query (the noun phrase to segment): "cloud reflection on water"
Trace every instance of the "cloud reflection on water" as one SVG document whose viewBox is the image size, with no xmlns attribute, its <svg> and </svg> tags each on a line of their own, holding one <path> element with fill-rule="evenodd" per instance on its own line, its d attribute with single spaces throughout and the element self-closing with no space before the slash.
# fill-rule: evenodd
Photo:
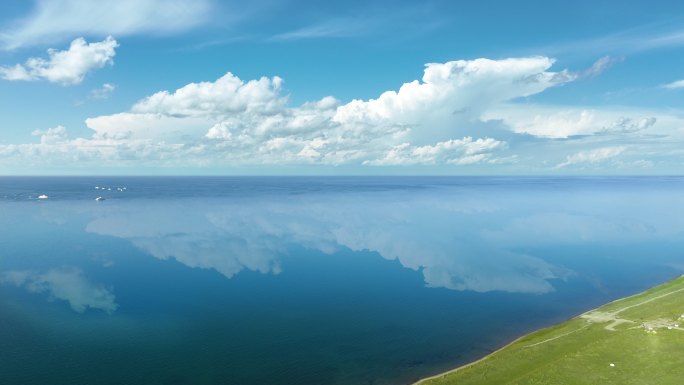
<svg viewBox="0 0 684 385">
<path fill-rule="evenodd" d="M 567 278 L 572 272 L 535 256 L 499 248 L 494 244 L 484 242 L 480 233 L 498 210 L 487 201 L 449 199 L 448 195 L 395 196 L 391 194 L 377 193 L 333 196 L 317 195 L 294 196 L 277 202 L 265 197 L 246 198 L 239 201 L 215 200 L 188 200 L 170 207 L 164 202 L 145 202 L 144 208 L 137 204 L 122 205 L 115 210 L 107 211 L 88 224 L 86 231 L 127 239 L 140 249 L 159 259 L 173 259 L 190 267 L 213 269 L 229 278 L 244 269 L 275 274 L 281 273 L 281 259 L 295 245 L 329 254 L 345 248 L 355 251 L 372 251 L 389 260 L 397 259 L 404 267 L 421 271 L 427 286 L 459 290 L 543 293 L 554 290 L 549 280 Z"/>
<path fill-rule="evenodd" d="M 174 260 L 190 268 L 211 269 L 230 279 L 245 270 L 268 274 L 287 273 L 289 256 L 302 248 L 327 255 L 345 251 L 361 252 L 367 258 L 379 257 L 398 261 L 402 266 L 421 274 L 427 287 L 484 292 L 549 293 L 559 281 L 592 273 L 593 266 L 601 265 L 602 254 L 608 256 L 611 264 L 643 257 L 644 263 L 682 269 L 677 254 L 684 230 L 684 196 L 678 183 L 655 180 L 623 180 L 554 182 L 543 179 L 520 180 L 491 178 L 460 184 L 411 184 L 354 190 L 314 184 L 308 189 L 296 184 L 268 188 L 257 184 L 242 191 L 227 183 L 236 193 L 221 195 L 199 186 L 200 195 L 176 196 L 172 189 L 168 196 L 158 197 L 159 192 L 142 189 L 134 195 L 98 203 L 90 200 L 56 201 L 38 205 L 19 203 L 4 206 L 3 218 L 8 226 L 20 215 L 30 217 L 25 227 L 16 227 L 16 235 L 45 231 L 47 243 L 63 247 L 61 239 L 72 239 L 71 230 L 93 234 L 65 249 L 67 267 L 56 267 L 49 248 L 37 248 L 35 260 L 20 254 L 15 258 L 4 257 L 7 263 L 0 275 L 0 282 L 66 301 L 77 313 L 96 308 L 111 314 L 118 308 L 112 291 L 85 278 L 93 262 L 109 267 L 118 266 L 115 248 L 102 247 L 102 236 L 120 238 L 159 260 Z M 88 238 L 97 244 L 96 252 L 87 253 L 87 263 L 79 253 L 89 249 Z"/>
<path fill-rule="evenodd" d="M 118 305 L 115 301 L 115 296 L 110 290 L 90 281 L 85 277 L 80 269 L 72 267 L 53 268 L 45 272 L 40 272 L 25 270 L 13 270 L 0 273 L 0 283 L 22 287 L 32 293 L 48 293 L 50 300 L 57 299 L 67 301 L 72 309 L 79 313 L 85 312 L 88 308 L 101 310 L 109 314 L 117 310 Z"/>
<path fill-rule="evenodd" d="M 500 186 L 432 187 L 415 191 L 406 190 L 345 193 L 312 193 L 275 196 L 266 194 L 232 199 L 187 199 L 171 203 L 164 201 L 129 202 L 102 212 L 87 227 L 87 231 L 126 239 L 156 258 L 165 259 L 172 258 L 190 267 L 213 269 L 229 278 L 245 269 L 265 273 L 280 274 L 282 259 L 294 245 L 330 254 L 343 249 L 374 252 L 389 260 L 397 260 L 406 268 L 421 271 L 427 286 L 480 292 L 499 291 L 526 293 L 544 293 L 553 291 L 552 280 L 571 278 L 573 271 L 553 261 L 558 247 L 573 245 L 619 245 L 675 238 L 684 231 L 684 218 L 671 213 L 683 201 L 677 189 L 639 187 L 623 190 L 620 186 L 580 184 L 567 187 L 521 184 L 507 188 Z"/>
</svg>

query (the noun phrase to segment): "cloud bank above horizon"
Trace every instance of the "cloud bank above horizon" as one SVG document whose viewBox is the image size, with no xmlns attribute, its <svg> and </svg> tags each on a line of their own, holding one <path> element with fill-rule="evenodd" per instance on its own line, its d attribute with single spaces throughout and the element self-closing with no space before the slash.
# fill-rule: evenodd
<svg viewBox="0 0 684 385">
<path fill-rule="evenodd" d="M 453 168 L 478 167 L 548 170 L 591 168 L 608 164 L 619 167 L 646 167 L 658 160 L 643 158 L 652 149 L 641 139 L 647 137 L 658 147 L 682 130 L 672 128 L 681 121 L 675 116 L 657 117 L 654 111 L 622 111 L 614 109 L 565 108 L 558 106 L 527 103 L 525 99 L 550 89 L 600 73 L 608 61 L 604 57 L 588 70 L 573 72 L 567 69 L 552 71 L 554 59 L 536 56 L 494 60 L 485 58 L 426 64 L 422 77 L 368 100 L 355 99 L 345 104 L 331 95 L 292 107 L 284 90 L 284 80 L 277 76 L 260 78 L 246 81 L 229 72 L 214 81 L 190 83 L 173 91 L 159 91 L 140 100 L 127 111 L 88 118 L 84 124 L 94 132 L 91 137 L 70 138 L 64 126 L 34 131 L 40 143 L 0 144 L 0 164 L 65 165 L 106 164 L 117 168 L 130 166 L 214 168 L 271 165 L 344 166 L 371 168 L 383 166 L 440 166 Z M 28 75 L 68 84 L 78 82 L 91 67 L 105 65 L 114 54 L 115 40 L 109 38 L 102 42 L 85 45 L 85 41 L 76 39 L 69 50 L 50 53 L 53 58 L 94 44 L 107 45 L 106 54 L 87 59 L 90 66 L 77 66 L 78 71 L 58 71 L 60 64 L 42 64 L 46 71 Z M 523 149 L 533 144 L 539 149 L 533 159 L 526 159 Z"/>
</svg>

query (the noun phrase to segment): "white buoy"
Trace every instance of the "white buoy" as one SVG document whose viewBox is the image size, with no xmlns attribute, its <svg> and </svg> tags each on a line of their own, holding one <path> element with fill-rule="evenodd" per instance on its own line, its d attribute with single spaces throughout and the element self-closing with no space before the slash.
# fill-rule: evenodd
<svg viewBox="0 0 684 385">
<path fill-rule="evenodd" d="M 42 194 L 38 196 L 38 199 L 47 199 L 50 197 L 46 196 L 48 195 Z"/>
<path fill-rule="evenodd" d="M 615 364 L 614 363 L 610 363 L 609 366 L 611 367 L 615 367 Z"/>
</svg>

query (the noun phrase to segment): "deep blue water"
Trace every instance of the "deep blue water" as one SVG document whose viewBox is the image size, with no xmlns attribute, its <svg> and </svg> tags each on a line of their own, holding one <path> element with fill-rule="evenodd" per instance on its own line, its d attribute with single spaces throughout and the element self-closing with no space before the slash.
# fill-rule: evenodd
<svg viewBox="0 0 684 385">
<path fill-rule="evenodd" d="M 635 293 L 679 275 L 684 271 L 684 177 L 612 178 L 376 177 L 235 177 L 1 177 L 0 182 L 0 384 L 402 384 L 478 358 L 522 334 L 552 324 L 619 297 Z"/>
</svg>

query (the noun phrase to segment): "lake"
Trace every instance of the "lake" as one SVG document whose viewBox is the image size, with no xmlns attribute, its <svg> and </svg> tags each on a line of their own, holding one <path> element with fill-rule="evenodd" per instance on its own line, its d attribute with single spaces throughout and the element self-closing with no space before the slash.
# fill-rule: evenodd
<svg viewBox="0 0 684 385">
<path fill-rule="evenodd" d="M 684 272 L 684 178 L 670 177 L 0 177 L 0 382 L 15 384 L 404 384 L 479 358 L 523 334 L 566 319 L 604 303 L 652 287 Z"/>
</svg>

